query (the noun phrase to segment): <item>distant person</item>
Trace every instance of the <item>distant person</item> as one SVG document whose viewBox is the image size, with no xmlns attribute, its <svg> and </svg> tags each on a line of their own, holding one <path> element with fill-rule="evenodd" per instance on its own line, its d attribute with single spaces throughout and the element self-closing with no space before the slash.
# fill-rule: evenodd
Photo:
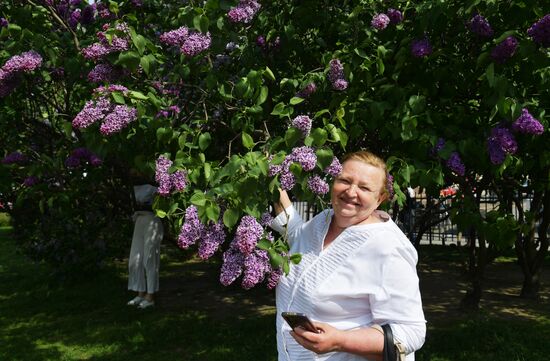
<svg viewBox="0 0 550 361">
<path fill-rule="evenodd" d="M 160 246 L 163 236 L 163 226 L 160 219 L 156 217 L 152 209 L 152 203 L 158 188 L 150 184 L 141 184 L 134 186 L 134 193 L 136 204 L 136 209 L 133 217 L 135 222 L 134 230 L 128 264 L 129 271 L 128 284 L 128 290 L 137 292 L 136 297 L 129 301 L 128 305 L 137 307 L 143 309 L 151 307 L 155 305 L 154 294 L 158 292 L 159 286 Z"/>
<path fill-rule="evenodd" d="M 317 360 L 337 361 L 382 360 L 384 338 L 379 326 L 388 324 L 407 361 L 414 361 L 414 354 L 424 343 L 426 328 L 416 270 L 417 252 L 411 243 L 386 212 L 376 209 L 388 197 L 387 182 L 387 170 L 384 161 L 370 152 L 360 151 L 348 155 L 344 158 L 342 171 L 334 180 L 331 192 L 332 209 L 327 209 L 305 224 L 298 214 L 285 191 L 281 191 L 279 203 L 274 205 L 277 215 L 271 226 L 279 232 L 284 233 L 286 224 L 291 254 L 300 253 L 302 257 L 300 264 L 292 266 L 288 275 L 281 277 L 276 292 L 278 361 Z M 297 327 L 292 330 L 281 317 L 281 312 L 293 312 L 306 313 L 320 333 L 313 332 Z"/>
</svg>

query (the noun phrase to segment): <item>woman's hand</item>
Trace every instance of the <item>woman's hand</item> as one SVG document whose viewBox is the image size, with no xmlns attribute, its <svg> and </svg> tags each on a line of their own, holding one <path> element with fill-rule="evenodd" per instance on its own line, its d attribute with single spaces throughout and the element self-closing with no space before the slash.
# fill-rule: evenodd
<svg viewBox="0 0 550 361">
<path fill-rule="evenodd" d="M 293 338 L 301 345 L 305 348 L 318 354 L 322 354 L 335 351 L 341 351 L 341 340 L 343 339 L 345 331 L 337 329 L 325 323 L 313 322 L 314 326 L 319 330 L 319 333 L 311 332 L 299 327 L 290 332 Z"/>
</svg>

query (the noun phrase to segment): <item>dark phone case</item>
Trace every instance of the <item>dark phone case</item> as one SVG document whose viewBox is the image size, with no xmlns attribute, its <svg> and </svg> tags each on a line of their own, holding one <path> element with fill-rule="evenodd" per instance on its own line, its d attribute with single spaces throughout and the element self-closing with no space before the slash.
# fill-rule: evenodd
<svg viewBox="0 0 550 361">
<path fill-rule="evenodd" d="M 290 326 L 293 329 L 297 327 L 301 327 L 306 330 L 317 333 L 319 332 L 305 314 L 299 313 L 287 312 L 283 312 L 281 315 Z"/>
</svg>

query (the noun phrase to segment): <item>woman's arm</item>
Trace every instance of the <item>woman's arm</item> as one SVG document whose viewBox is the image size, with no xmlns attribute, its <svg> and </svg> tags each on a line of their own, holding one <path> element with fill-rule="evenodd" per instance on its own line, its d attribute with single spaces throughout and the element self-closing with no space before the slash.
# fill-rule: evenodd
<svg viewBox="0 0 550 361">
<path fill-rule="evenodd" d="M 279 201 L 274 204 L 274 208 L 275 210 L 276 216 L 283 212 L 285 209 L 292 205 L 292 204 L 289 197 L 287 192 L 285 190 L 279 189 L 279 195 L 280 193 Z"/>
</svg>

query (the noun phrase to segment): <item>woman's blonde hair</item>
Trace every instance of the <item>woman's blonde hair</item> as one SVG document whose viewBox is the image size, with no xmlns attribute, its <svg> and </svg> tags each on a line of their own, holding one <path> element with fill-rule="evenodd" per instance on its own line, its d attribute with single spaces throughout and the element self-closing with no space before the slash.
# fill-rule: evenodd
<svg viewBox="0 0 550 361">
<path fill-rule="evenodd" d="M 388 172 L 386 164 L 384 160 L 370 151 L 362 150 L 360 151 L 353 152 L 345 155 L 342 160 L 342 164 L 349 160 L 354 160 L 362 162 L 383 170 L 385 175 L 384 182 L 381 192 L 385 199 L 389 198 L 389 192 L 387 182 L 389 173 Z"/>
</svg>

